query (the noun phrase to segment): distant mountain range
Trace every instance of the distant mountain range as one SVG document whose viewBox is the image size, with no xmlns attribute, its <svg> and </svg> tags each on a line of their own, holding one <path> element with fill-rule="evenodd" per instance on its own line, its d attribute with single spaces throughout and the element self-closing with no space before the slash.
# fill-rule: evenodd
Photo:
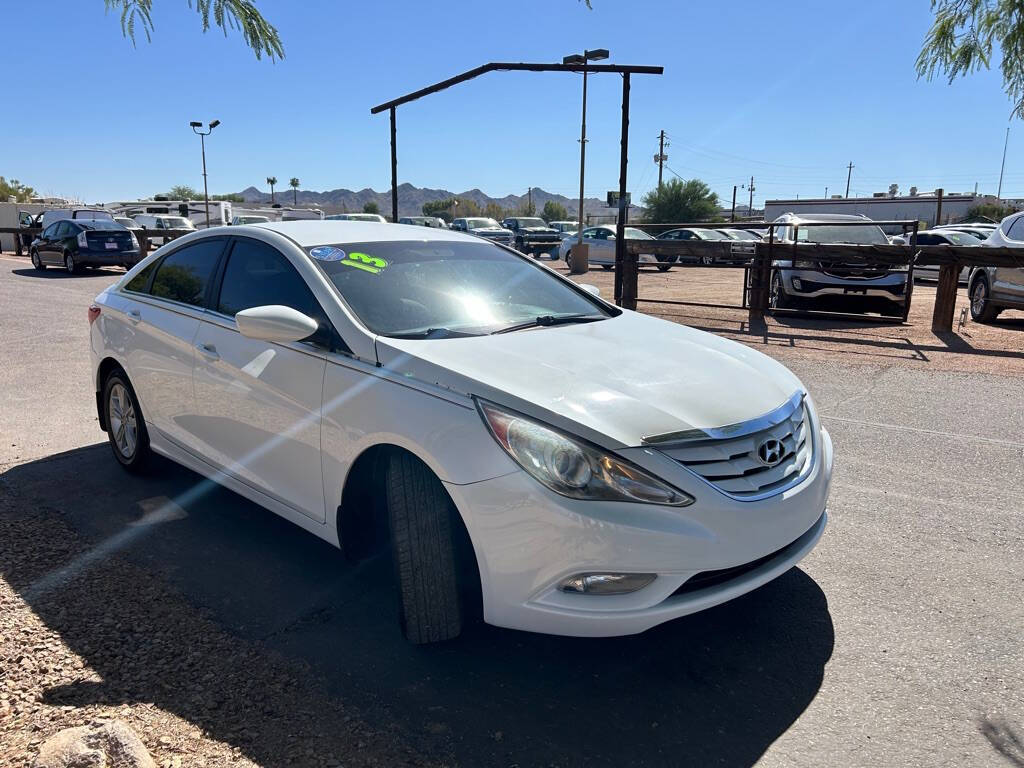
<svg viewBox="0 0 1024 768">
<path fill-rule="evenodd" d="M 478 189 L 457 193 L 441 189 L 419 188 L 405 182 L 398 187 L 399 216 L 422 215 L 422 205 L 427 202 L 457 198 L 474 201 L 482 208 L 492 202 L 510 212 L 526 205 L 527 195 L 509 195 L 495 199 Z M 315 206 L 329 213 L 362 211 L 366 203 L 375 202 L 383 215 L 391 215 L 391 196 L 390 189 L 380 192 L 367 188 L 357 191 L 338 189 L 320 192 L 298 189 L 295 199 L 300 206 Z M 539 188 L 533 188 L 532 195 L 534 206 L 539 213 L 547 201 L 552 200 L 563 206 L 573 215 L 578 207 L 578 200 L 547 192 Z M 271 200 L 270 194 L 255 187 L 249 187 L 239 193 L 246 202 L 269 204 Z M 609 214 L 615 212 L 605 206 L 605 201 L 594 198 L 584 198 L 584 212 L 594 214 Z M 293 205 L 293 191 L 287 186 L 282 189 L 275 189 L 275 201 L 283 205 Z"/>
</svg>

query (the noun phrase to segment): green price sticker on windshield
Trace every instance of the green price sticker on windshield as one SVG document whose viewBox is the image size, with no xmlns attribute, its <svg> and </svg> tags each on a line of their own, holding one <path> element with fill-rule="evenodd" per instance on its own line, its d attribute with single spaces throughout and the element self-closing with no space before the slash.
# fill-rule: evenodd
<svg viewBox="0 0 1024 768">
<path fill-rule="evenodd" d="M 388 262 L 384 259 L 359 252 L 349 252 L 346 259 L 340 260 L 339 263 L 375 274 L 379 273 L 388 267 Z"/>
</svg>

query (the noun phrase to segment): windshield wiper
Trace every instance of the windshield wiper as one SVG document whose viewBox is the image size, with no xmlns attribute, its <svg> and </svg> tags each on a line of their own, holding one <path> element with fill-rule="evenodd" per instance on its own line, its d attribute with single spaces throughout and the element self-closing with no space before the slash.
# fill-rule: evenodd
<svg viewBox="0 0 1024 768">
<path fill-rule="evenodd" d="M 575 315 L 555 316 L 550 315 L 538 316 L 532 320 L 510 326 L 491 332 L 491 335 L 500 334 L 511 332 L 534 327 L 540 327 L 593 322 L 606 319 L 604 315 L 582 314 Z"/>
<path fill-rule="evenodd" d="M 423 339 L 444 338 L 467 337 L 478 336 L 482 334 L 459 331 L 441 327 L 442 328 L 430 328 L 423 330 L 404 333 L 396 333 L 386 334 L 389 338 L 406 339 Z"/>
</svg>

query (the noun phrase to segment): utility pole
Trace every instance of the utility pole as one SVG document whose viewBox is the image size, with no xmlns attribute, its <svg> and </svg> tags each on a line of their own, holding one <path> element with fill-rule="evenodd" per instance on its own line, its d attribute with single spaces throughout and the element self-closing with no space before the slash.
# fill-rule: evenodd
<svg viewBox="0 0 1024 768">
<path fill-rule="evenodd" d="M 532 217 L 535 213 L 532 201 L 532 186 L 528 188 L 528 203 L 527 214 Z"/>
<path fill-rule="evenodd" d="M 755 189 L 754 182 L 754 178 L 755 177 L 751 176 L 749 188 L 748 218 L 753 217 L 753 197 Z"/>
<path fill-rule="evenodd" d="M 845 197 L 849 198 L 850 183 L 852 175 L 852 169 L 855 167 L 851 160 L 848 166 L 848 178 L 846 188 L 846 193 Z"/>
<path fill-rule="evenodd" d="M 935 223 L 934 226 L 941 226 L 942 207 L 944 194 L 944 189 L 940 188 L 936 190 L 936 196 L 937 200 L 936 205 Z"/>
<path fill-rule="evenodd" d="M 997 199 L 1001 199 L 1001 192 L 1003 181 L 1003 177 L 1005 169 L 1005 164 L 1010 128 L 1008 125 L 1006 132 L 1006 138 L 1004 144 L 1004 149 L 1001 168 L 999 184 L 997 195 Z"/>
<path fill-rule="evenodd" d="M 732 201 L 730 221 L 735 222 L 736 194 L 737 196 L 737 185 L 733 185 Z"/>
<path fill-rule="evenodd" d="M 828 188 L 826 185 L 824 195 L 824 199 L 828 199 Z"/>
<path fill-rule="evenodd" d="M 664 152 L 665 144 L 665 131 L 661 129 L 659 137 L 659 153 L 657 157 L 658 169 L 658 188 L 662 188 L 663 178 L 663 165 L 667 157 Z"/>
</svg>

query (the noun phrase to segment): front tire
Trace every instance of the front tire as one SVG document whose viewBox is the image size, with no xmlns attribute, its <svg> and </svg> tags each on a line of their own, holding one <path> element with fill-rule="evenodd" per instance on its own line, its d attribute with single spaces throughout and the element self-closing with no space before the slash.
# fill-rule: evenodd
<svg viewBox="0 0 1024 768">
<path fill-rule="evenodd" d="M 37 271 L 46 271 L 46 265 L 42 262 L 36 249 L 32 249 L 30 252 L 30 256 L 32 265 Z"/>
<path fill-rule="evenodd" d="M 424 464 L 408 453 L 398 452 L 390 457 L 387 469 L 386 494 L 392 545 L 392 554 L 399 594 L 399 619 L 404 636 L 412 643 L 423 644 L 450 640 L 462 632 L 463 608 L 459 591 L 453 517 L 457 513 L 439 480 Z"/>
<path fill-rule="evenodd" d="M 785 309 L 793 306 L 793 302 L 790 296 L 785 290 L 784 282 L 782 279 L 780 271 L 774 270 L 771 277 L 769 303 L 771 309 Z"/>
<path fill-rule="evenodd" d="M 972 319 L 977 322 L 984 323 L 992 323 L 1000 313 L 1001 309 L 992 304 L 990 296 L 990 289 L 987 278 L 984 274 L 980 274 L 975 278 L 970 291 L 970 310 Z"/>
<path fill-rule="evenodd" d="M 103 399 L 108 438 L 115 457 L 124 469 L 133 474 L 142 473 L 147 467 L 151 458 L 151 450 L 143 416 L 135 393 L 125 373 L 118 369 L 109 374 L 103 387 Z"/>
</svg>

